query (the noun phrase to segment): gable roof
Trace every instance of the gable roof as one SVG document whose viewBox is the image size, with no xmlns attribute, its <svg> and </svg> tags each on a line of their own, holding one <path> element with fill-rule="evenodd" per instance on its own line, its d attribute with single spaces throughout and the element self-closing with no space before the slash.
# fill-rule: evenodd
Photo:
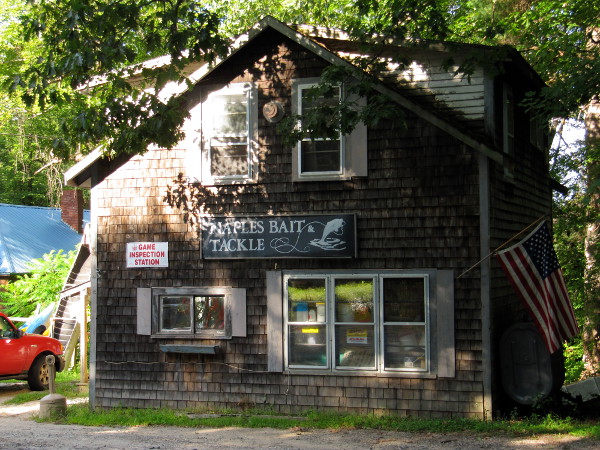
<svg viewBox="0 0 600 450">
<path fill-rule="evenodd" d="M 63 221 L 61 210 L 57 208 L 24 206 L 18 205 L 0 204 L 0 275 L 22 274 L 30 272 L 29 264 L 31 260 L 40 258 L 45 254 L 55 251 L 61 250 L 65 252 L 74 250 L 81 240 L 81 235 Z M 84 211 L 84 222 L 89 222 L 89 211 Z"/>
<path fill-rule="evenodd" d="M 472 135 L 467 127 L 462 128 L 443 115 L 436 114 L 431 108 L 408 95 L 398 86 L 373 77 L 352 63 L 343 56 L 348 48 L 355 48 L 357 43 L 349 40 L 348 36 L 342 31 L 310 26 L 300 26 L 293 28 L 267 15 L 246 33 L 239 36 L 232 44 L 228 55 L 211 63 L 195 64 L 189 75 L 192 84 L 200 81 L 216 70 L 236 53 L 247 46 L 260 35 L 270 29 L 278 32 L 332 64 L 348 68 L 357 78 L 368 78 L 372 80 L 374 89 L 465 144 L 500 164 L 503 164 L 503 155 L 482 139 Z M 118 157 L 112 161 L 105 157 L 101 149 L 96 149 L 65 173 L 65 184 L 72 186 L 90 186 L 91 170 L 100 162 L 103 166 L 99 173 L 114 170 L 132 156 Z M 539 84 L 543 84 L 542 80 L 514 49 L 508 49 L 506 55 L 507 60 L 511 60 L 519 70 Z M 449 43 L 430 43 L 428 48 L 449 53 L 455 45 L 481 51 L 488 51 L 490 47 L 467 44 Z M 186 92 L 190 87 L 184 83 L 168 87 L 166 95 L 180 95 Z M 390 39 L 381 39 L 385 44 L 399 49 L 403 45 Z M 332 44 L 333 41 L 343 45 L 339 48 Z M 162 58 L 162 63 L 167 65 L 169 60 Z M 161 63 L 153 60 L 152 64 L 156 65 Z"/>
</svg>

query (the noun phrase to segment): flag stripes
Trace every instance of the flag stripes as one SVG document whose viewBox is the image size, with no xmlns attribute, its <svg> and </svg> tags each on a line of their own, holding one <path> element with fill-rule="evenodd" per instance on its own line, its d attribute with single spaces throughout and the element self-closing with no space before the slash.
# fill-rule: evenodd
<svg viewBox="0 0 600 450">
<path fill-rule="evenodd" d="M 526 238 L 518 244 L 506 250 L 496 254 L 507 277 L 524 302 L 540 332 L 550 353 L 553 353 L 560 348 L 563 342 L 578 333 L 578 328 L 563 277 L 552 244 L 546 223 L 543 222 Z"/>
</svg>

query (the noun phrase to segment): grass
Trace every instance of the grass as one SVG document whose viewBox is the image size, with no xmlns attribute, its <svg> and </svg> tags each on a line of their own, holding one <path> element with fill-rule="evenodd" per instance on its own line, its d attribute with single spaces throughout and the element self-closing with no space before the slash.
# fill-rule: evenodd
<svg viewBox="0 0 600 450">
<path fill-rule="evenodd" d="M 562 418 L 552 415 L 541 416 L 533 415 L 527 418 L 485 421 L 462 419 L 422 419 L 387 416 L 340 414 L 311 411 L 297 416 L 283 416 L 271 410 L 259 409 L 251 409 L 243 412 L 230 410 L 214 411 L 155 409 L 139 409 L 115 408 L 108 410 L 97 409 L 91 410 L 86 403 L 68 406 L 66 417 L 52 417 L 53 422 L 78 425 L 123 427 L 140 426 L 221 427 L 275 428 L 282 429 L 296 428 L 307 429 L 373 429 L 408 432 L 451 433 L 470 433 L 482 435 L 505 434 L 524 437 L 547 434 L 567 434 L 582 438 L 591 438 L 600 441 L 600 422 L 596 420 L 581 420 L 569 418 Z M 56 391 L 68 398 L 86 397 L 87 393 L 81 393 L 77 387 L 80 377 L 79 372 L 67 371 L 57 374 Z M 31 392 L 20 393 L 5 404 L 19 404 L 42 399 L 48 392 Z"/>
<path fill-rule="evenodd" d="M 56 422 L 92 426 L 113 426 L 117 427 L 152 426 L 207 427 L 216 428 L 227 427 L 270 428 L 287 429 L 291 428 L 312 429 L 373 429 L 408 432 L 449 433 L 470 433 L 483 435 L 504 434 L 523 437 L 547 434 L 567 434 L 582 438 L 590 438 L 600 440 L 600 422 L 558 418 L 551 415 L 544 417 L 533 416 L 525 419 L 485 421 L 458 419 L 451 420 L 403 418 L 395 416 L 385 416 L 338 414 L 313 411 L 299 416 L 282 416 L 266 410 L 249 410 L 242 413 L 227 411 L 216 413 L 207 413 L 166 409 L 139 409 L 117 408 L 106 410 L 92 410 L 86 405 L 73 405 L 68 408 L 66 417 L 52 419 Z"/>
<path fill-rule="evenodd" d="M 77 384 L 80 380 L 80 373 L 75 370 L 71 371 L 65 371 L 57 373 L 55 381 L 55 390 L 57 394 L 61 394 L 67 398 L 87 397 L 88 393 L 87 392 L 81 392 Z M 3 403 L 5 404 L 10 405 L 16 405 L 38 400 L 40 400 L 50 393 L 47 390 L 45 391 L 31 391 L 20 393 Z"/>
</svg>

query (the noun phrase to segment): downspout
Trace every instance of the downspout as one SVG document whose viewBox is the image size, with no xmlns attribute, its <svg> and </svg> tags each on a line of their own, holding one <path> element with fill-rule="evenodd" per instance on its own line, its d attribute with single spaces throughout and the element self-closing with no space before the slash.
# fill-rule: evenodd
<svg viewBox="0 0 600 450">
<path fill-rule="evenodd" d="M 480 220 L 479 230 L 480 238 L 480 256 L 483 260 L 480 265 L 481 320 L 482 338 L 482 360 L 483 382 L 483 413 L 486 420 L 492 419 L 492 364 L 493 350 L 491 346 L 491 285 L 490 274 L 491 258 L 487 257 L 490 252 L 490 199 L 489 176 L 489 159 L 484 155 L 480 153 L 478 158 L 479 172 L 479 198 Z"/>
<path fill-rule="evenodd" d="M 89 245 L 91 262 L 90 272 L 90 321 L 89 362 L 89 406 L 93 409 L 96 405 L 96 369 L 97 357 L 96 353 L 97 345 L 97 294 L 98 290 L 97 251 L 98 223 L 98 201 L 97 197 L 98 175 L 98 170 L 97 165 L 93 165 L 91 172 L 90 205 L 90 241 Z"/>
</svg>

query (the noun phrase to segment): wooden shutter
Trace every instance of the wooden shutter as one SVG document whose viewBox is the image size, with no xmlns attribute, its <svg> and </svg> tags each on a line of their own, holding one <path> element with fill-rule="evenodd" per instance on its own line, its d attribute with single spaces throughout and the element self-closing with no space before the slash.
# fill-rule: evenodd
<svg viewBox="0 0 600 450">
<path fill-rule="evenodd" d="M 152 300 L 152 288 L 137 288 L 137 334 L 142 335 L 151 335 L 152 331 L 151 327 L 152 323 L 152 316 L 151 318 L 152 310 L 151 306 Z"/>
<path fill-rule="evenodd" d="M 231 288 L 231 295 L 230 305 L 231 311 L 231 324 L 232 336 L 237 337 L 246 337 L 247 333 L 246 304 L 246 289 L 238 288 Z"/>
<path fill-rule="evenodd" d="M 282 372 L 284 367 L 283 342 L 283 295 L 282 276 L 281 272 L 275 271 L 268 271 L 266 274 L 266 281 L 267 287 L 266 291 L 267 297 L 267 340 L 268 362 L 268 372 Z"/>
<path fill-rule="evenodd" d="M 355 127 L 351 134 L 345 137 L 345 155 L 346 159 L 345 166 L 346 177 L 366 177 L 368 174 L 367 159 L 367 128 L 365 124 L 360 121 Z M 347 101 L 354 102 L 361 107 L 366 106 L 366 98 L 352 95 Z"/>
<path fill-rule="evenodd" d="M 454 313 L 454 275 L 453 271 L 447 270 L 441 270 L 437 272 L 436 283 L 436 301 L 437 305 L 436 318 L 437 360 L 437 375 L 442 378 L 453 378 L 455 375 L 455 336 L 454 332 L 455 328 Z"/>
</svg>

